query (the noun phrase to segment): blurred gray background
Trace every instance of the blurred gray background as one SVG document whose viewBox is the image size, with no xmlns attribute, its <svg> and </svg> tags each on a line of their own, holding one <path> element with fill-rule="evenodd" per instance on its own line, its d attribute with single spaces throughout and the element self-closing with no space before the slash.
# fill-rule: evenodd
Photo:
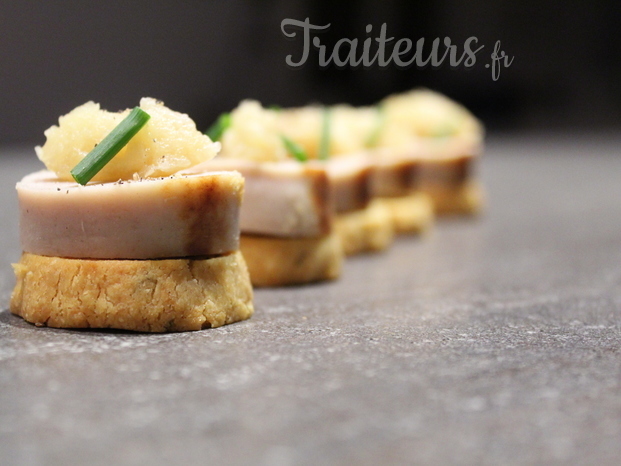
<svg viewBox="0 0 621 466">
<path fill-rule="evenodd" d="M 534 131 L 554 132 L 619 131 L 621 118 L 621 15 L 618 1 L 571 2 L 555 1 L 407 1 L 403 0 L 361 1 L 306 0 L 295 2 L 281 0 L 175 1 L 150 0 L 126 1 L 0 1 L 0 144 L 43 144 L 43 131 L 57 121 L 58 116 L 91 99 L 112 111 L 136 105 L 140 96 L 156 96 L 173 109 L 189 113 L 203 130 L 223 111 L 231 109 L 243 98 L 256 98 L 266 104 L 303 105 L 310 102 L 370 104 L 389 94 L 422 85 L 436 89 L 468 105 L 486 124 L 491 132 Z M 301 56 L 302 39 L 286 40 L 279 26 L 284 18 L 303 20 L 308 16 L 313 24 L 331 24 L 330 30 L 319 37 L 329 48 L 340 38 L 376 37 L 382 23 L 386 23 L 389 37 L 428 40 L 449 36 L 455 45 L 474 35 L 484 47 L 472 69 L 451 69 L 447 62 L 438 69 L 400 69 L 393 65 L 386 68 L 356 69 L 319 68 L 317 52 L 313 50 L 305 67 L 294 70 L 285 65 L 285 55 Z M 516 58 L 495 82 L 484 65 L 498 39 L 506 52 Z M 364 32 L 367 24 L 374 25 L 371 35 Z"/>
</svg>

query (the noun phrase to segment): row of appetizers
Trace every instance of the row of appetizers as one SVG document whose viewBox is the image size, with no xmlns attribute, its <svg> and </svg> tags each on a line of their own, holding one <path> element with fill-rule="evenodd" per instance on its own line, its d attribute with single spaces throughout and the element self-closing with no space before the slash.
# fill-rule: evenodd
<svg viewBox="0 0 621 466">
<path fill-rule="evenodd" d="M 17 184 L 20 213 L 21 260 L 14 266 L 17 282 L 11 298 L 11 311 L 34 324 L 65 328 L 112 328 L 152 332 L 194 330 L 222 325 L 250 317 L 253 313 L 252 286 L 288 285 L 337 278 L 345 255 L 388 248 L 396 233 L 421 233 L 430 227 L 435 213 L 474 213 L 480 209 L 481 191 L 472 168 L 482 148 L 482 127 L 466 109 L 432 91 L 419 90 L 387 98 L 376 107 L 365 108 L 312 106 L 296 109 L 263 108 L 258 102 L 245 101 L 208 131 L 211 137 L 201 133 L 187 115 L 174 112 L 156 100 L 145 98 L 132 112 L 109 113 L 90 102 L 73 110 L 45 132 L 46 144 L 35 150 L 48 169 L 27 176 Z"/>
<path fill-rule="evenodd" d="M 246 195 L 240 212 L 241 250 L 245 256 L 254 286 L 274 286 L 304 283 L 338 277 L 343 256 L 388 248 L 396 234 L 425 232 L 432 226 L 435 215 L 449 213 L 472 214 L 481 208 L 481 190 L 473 169 L 482 148 L 483 131 L 481 125 L 466 109 L 440 94 L 427 90 L 417 90 L 389 97 L 373 107 L 358 108 L 342 105 L 332 107 L 310 106 L 291 109 L 267 108 L 255 101 L 244 101 L 230 113 L 222 115 L 208 133 L 222 144 L 220 155 L 207 164 L 213 168 L 240 171 L 246 180 Z"/>
</svg>

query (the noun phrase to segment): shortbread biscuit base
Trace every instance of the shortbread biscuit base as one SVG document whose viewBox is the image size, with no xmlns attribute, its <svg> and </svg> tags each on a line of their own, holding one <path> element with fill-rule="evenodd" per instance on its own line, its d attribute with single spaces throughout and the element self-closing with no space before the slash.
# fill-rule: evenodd
<svg viewBox="0 0 621 466">
<path fill-rule="evenodd" d="M 315 238 L 283 238 L 249 235 L 242 234 L 240 238 L 240 247 L 249 268 L 252 285 L 261 287 L 294 285 L 338 278 L 341 272 L 343 260 L 343 254 L 340 241 L 337 234 L 333 232 L 327 235 Z"/>
<path fill-rule="evenodd" d="M 416 192 L 405 196 L 391 197 L 383 197 L 378 199 L 388 210 L 396 234 L 418 234 L 423 233 L 429 230 L 433 224 L 434 220 L 434 207 L 431 198 L 426 194 L 422 192 Z"/>
<path fill-rule="evenodd" d="M 474 180 L 469 180 L 454 186 L 432 185 L 425 186 L 423 189 L 431 198 L 433 202 L 436 214 L 441 215 L 450 215 L 454 214 L 463 215 L 473 215 L 481 213 L 484 207 L 485 201 L 484 191 L 480 183 Z"/>
<path fill-rule="evenodd" d="M 338 214 L 335 219 L 335 229 L 341 240 L 345 255 L 349 256 L 365 252 L 373 252 L 387 249 L 393 242 L 395 233 L 390 211 L 380 199 L 374 199 L 366 208 L 346 213 Z"/>
<path fill-rule="evenodd" d="M 215 327 L 249 318 L 253 314 L 252 290 L 247 269 L 242 254 L 238 251 L 229 255 L 207 259 L 117 260 L 89 260 L 60 258 L 23 253 L 20 262 L 13 265 L 17 281 L 10 303 L 11 312 L 36 325 L 63 328 L 109 328 L 148 332 L 184 331 Z"/>
</svg>

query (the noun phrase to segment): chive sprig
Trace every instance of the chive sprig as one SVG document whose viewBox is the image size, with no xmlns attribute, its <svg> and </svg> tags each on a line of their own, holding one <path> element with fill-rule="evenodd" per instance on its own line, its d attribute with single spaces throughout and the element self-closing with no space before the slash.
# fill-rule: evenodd
<svg viewBox="0 0 621 466">
<path fill-rule="evenodd" d="M 291 139 L 284 135 L 281 135 L 281 139 L 288 153 L 297 160 L 301 162 L 305 162 L 308 160 L 308 156 L 304 149 L 301 146 Z"/>
<path fill-rule="evenodd" d="M 231 113 L 222 113 L 216 121 L 205 133 L 212 141 L 219 141 L 222 137 L 225 131 L 231 126 L 232 122 Z"/>
<path fill-rule="evenodd" d="M 330 134 L 331 112 L 330 108 L 324 108 L 322 112 L 322 125 L 321 130 L 320 143 L 318 153 L 318 160 L 327 160 L 329 156 L 330 142 Z"/>
<path fill-rule="evenodd" d="M 82 185 L 87 184 L 138 132 L 147 122 L 151 116 L 139 107 L 135 107 L 125 119 L 124 119 L 71 170 L 71 174 L 75 181 Z"/>
</svg>

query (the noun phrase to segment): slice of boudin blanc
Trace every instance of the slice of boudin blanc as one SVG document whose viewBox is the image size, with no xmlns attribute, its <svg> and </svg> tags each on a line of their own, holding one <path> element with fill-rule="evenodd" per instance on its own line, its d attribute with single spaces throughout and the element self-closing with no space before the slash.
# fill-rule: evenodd
<svg viewBox="0 0 621 466">
<path fill-rule="evenodd" d="M 479 159 L 481 147 L 473 147 L 456 142 L 442 145 L 435 144 L 422 160 L 420 170 L 420 189 L 431 197 L 436 213 L 441 215 L 448 214 L 476 214 L 484 208 L 484 191 L 476 173 L 476 166 Z"/>
<path fill-rule="evenodd" d="M 23 251 L 39 255 L 73 258 L 108 259 L 148 259 L 223 255 L 238 249 L 239 236 L 238 215 L 245 182 L 238 172 L 218 172 L 106 183 L 92 183 L 82 186 L 73 182 L 59 181 L 51 171 L 40 171 L 27 176 L 17 184 L 20 213 L 20 237 Z"/>
<path fill-rule="evenodd" d="M 373 175 L 374 167 L 372 159 L 365 153 L 337 157 L 327 160 L 325 164 L 328 173 L 332 195 L 334 200 L 334 208 L 336 213 L 340 213 L 353 211 L 365 208 L 369 203 L 371 199 L 371 184 Z M 314 164 L 323 162 L 310 162 Z"/>
<path fill-rule="evenodd" d="M 474 178 L 473 169 L 475 161 L 473 156 L 459 156 L 461 157 L 441 158 L 428 158 L 422 161 L 420 171 L 422 187 L 439 185 L 446 186 L 456 186 L 471 178 Z"/>
<path fill-rule="evenodd" d="M 485 193 L 483 187 L 479 181 L 475 180 L 467 180 L 461 183 L 452 185 L 442 185 L 440 184 L 425 186 L 424 191 L 432 200 L 435 213 L 439 215 L 472 215 L 481 213 L 484 209 L 485 205 Z"/>
<path fill-rule="evenodd" d="M 288 238 L 306 238 L 327 235 L 331 230 L 333 204 L 327 172 L 323 164 L 300 163 L 295 161 L 261 162 L 239 159 L 217 157 L 196 167 L 199 170 L 237 170 L 245 177 L 245 194 L 240 213 L 240 229 L 243 234 L 254 234 Z"/>
<path fill-rule="evenodd" d="M 402 196 L 410 194 L 418 187 L 421 159 L 419 153 L 415 151 L 400 151 L 398 152 L 387 149 L 375 149 L 372 154 L 375 163 L 371 186 L 372 195 L 378 197 L 391 197 Z"/>
</svg>

